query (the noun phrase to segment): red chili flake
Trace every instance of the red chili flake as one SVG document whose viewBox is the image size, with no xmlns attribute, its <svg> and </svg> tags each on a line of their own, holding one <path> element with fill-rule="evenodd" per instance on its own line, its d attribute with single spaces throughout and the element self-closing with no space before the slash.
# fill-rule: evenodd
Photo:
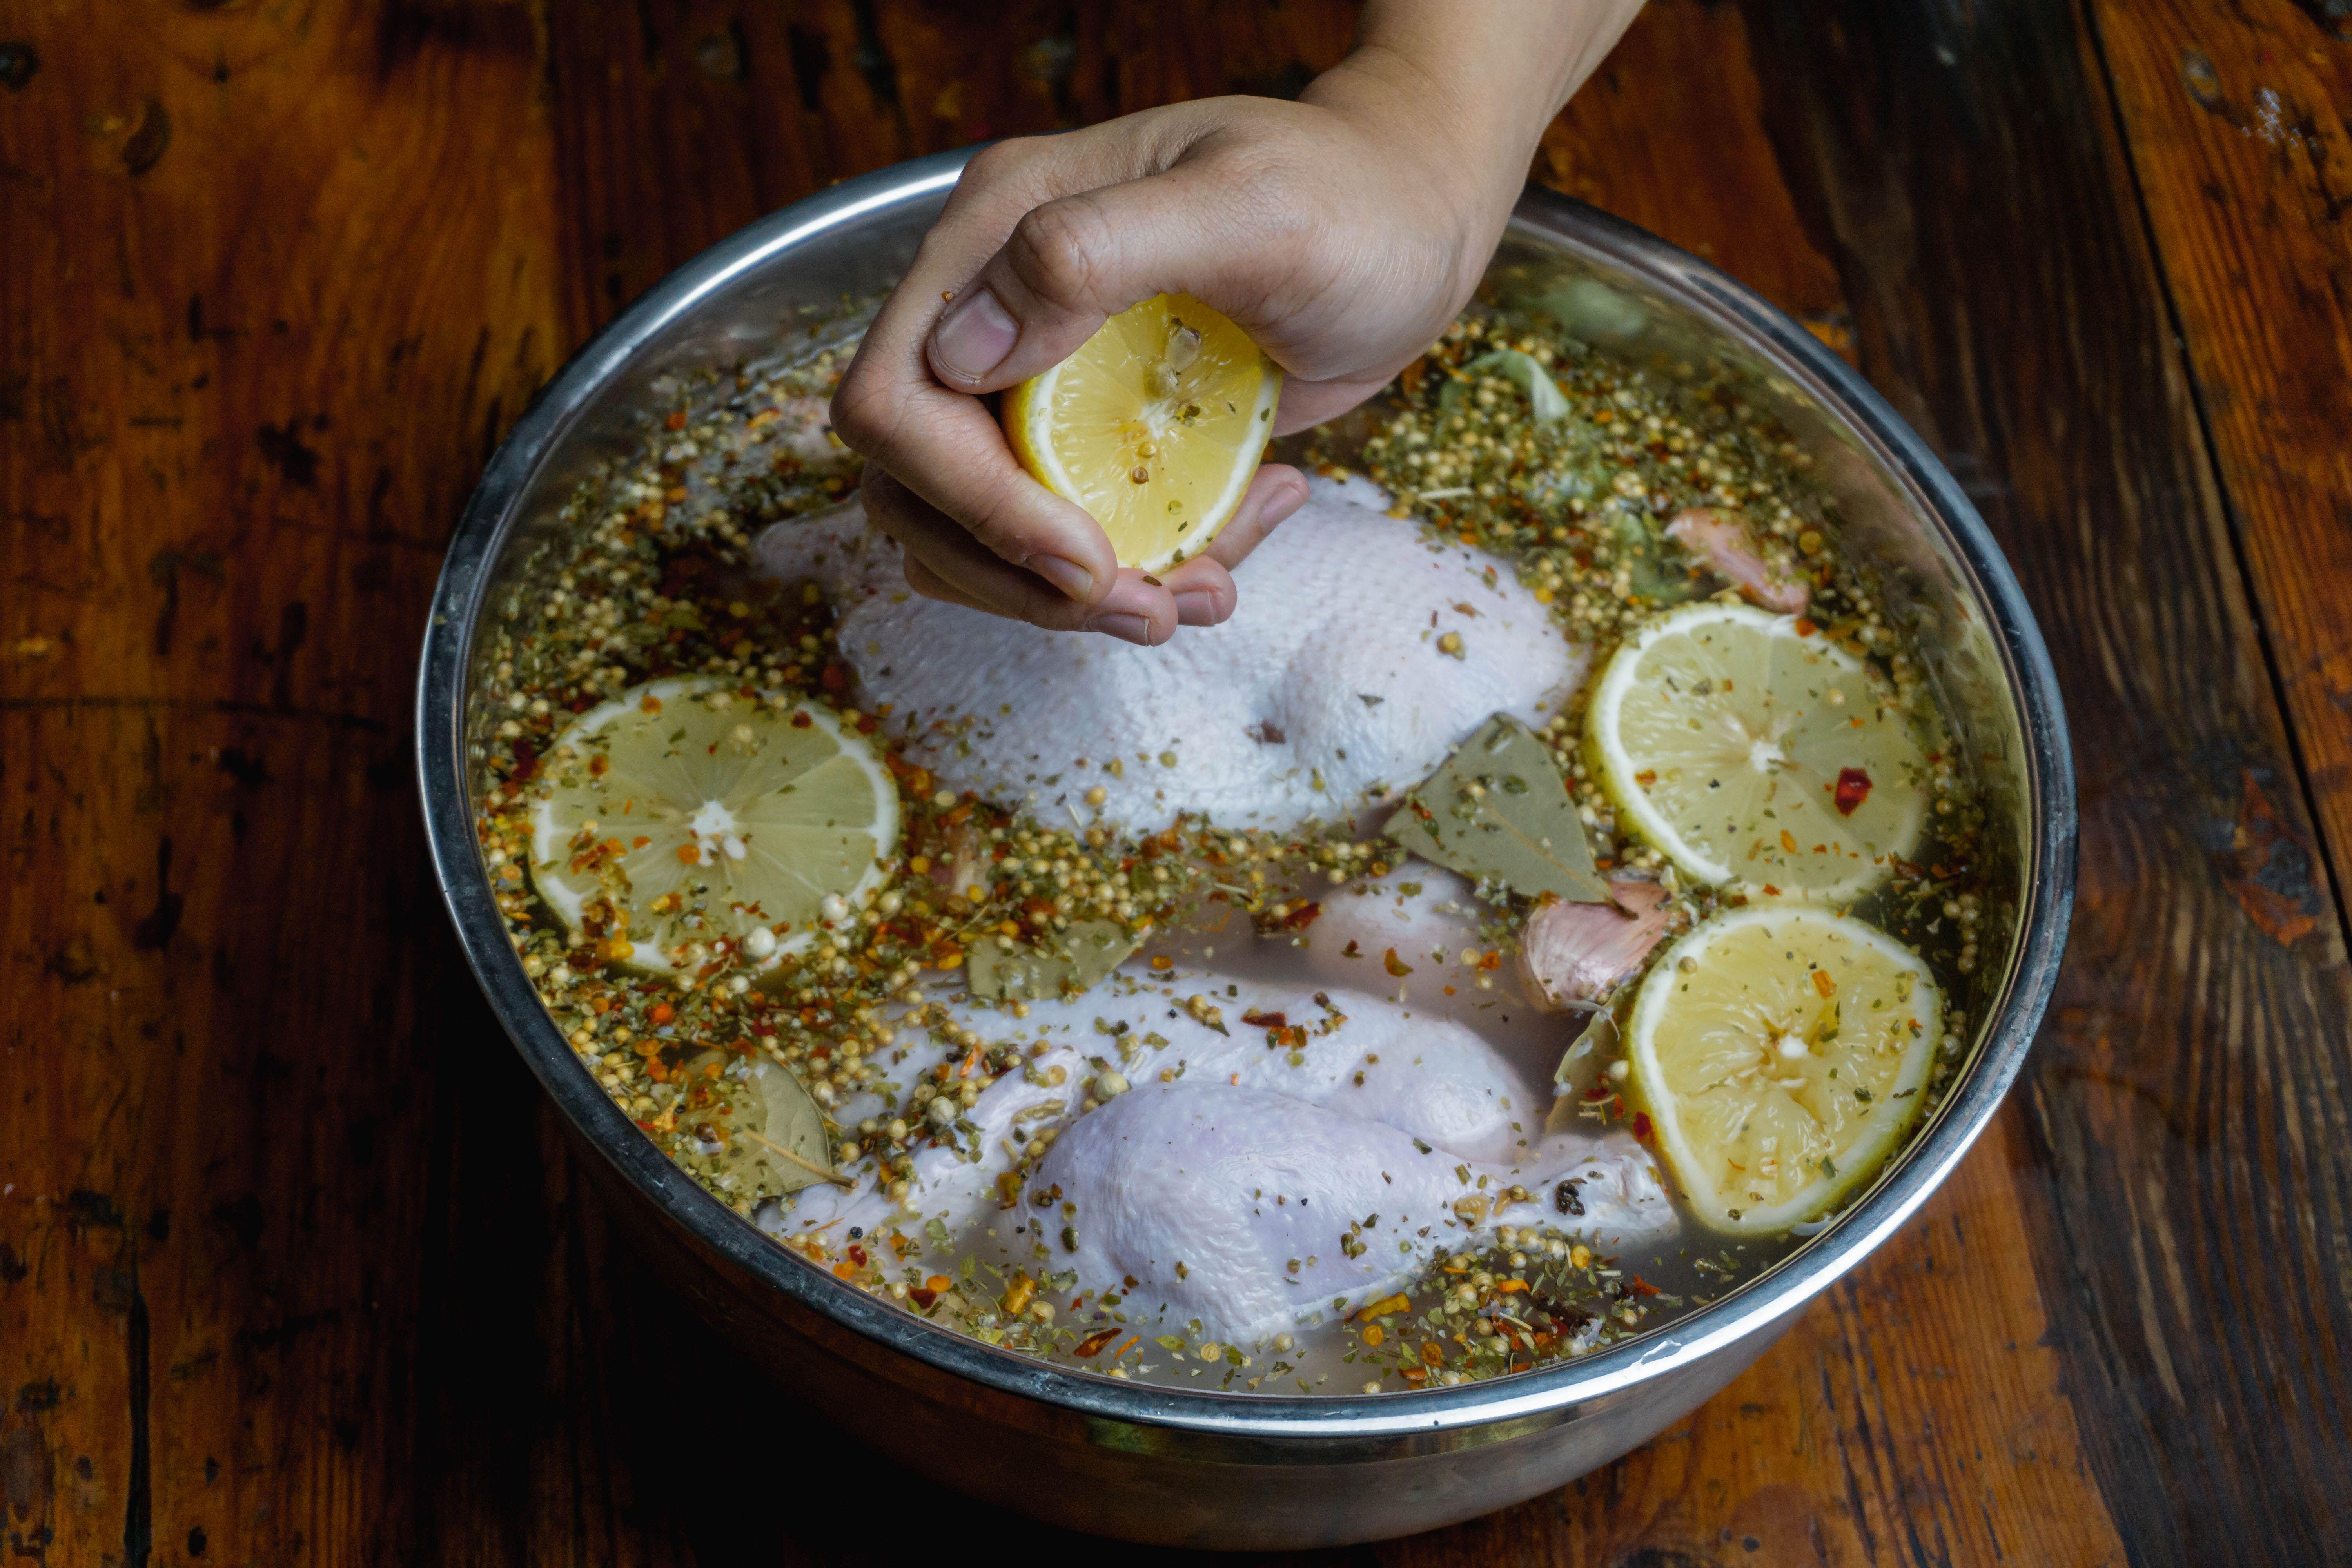
<svg viewBox="0 0 2352 1568">
<path fill-rule="evenodd" d="M 1653 1134 L 1651 1120 L 1645 1111 L 1637 1111 L 1633 1118 L 1633 1131 L 1638 1142 L 1646 1142 L 1651 1141 Z"/>
<path fill-rule="evenodd" d="M 1794 628 L 1801 637 L 1811 637 L 1818 629 L 1815 624 L 1806 617 L 1799 617 L 1794 624 Z"/>
<path fill-rule="evenodd" d="M 928 1288 L 917 1287 L 909 1289 L 908 1296 L 919 1310 L 928 1310 L 936 1303 L 939 1293 Z"/>
<path fill-rule="evenodd" d="M 1632 1288 L 1635 1294 L 1642 1296 L 1655 1296 L 1662 1293 L 1658 1288 L 1651 1285 L 1638 1276 L 1632 1276 L 1631 1282 Z"/>
<path fill-rule="evenodd" d="M 1247 1026 L 1267 1028 L 1283 1028 L 1287 1026 L 1286 1016 L 1283 1011 L 1265 1012 L 1252 1010 L 1243 1013 L 1242 1021 Z"/>
<path fill-rule="evenodd" d="M 665 427 L 672 432 L 683 429 L 687 422 L 687 415 L 682 411 L 674 411 L 666 416 Z"/>
<path fill-rule="evenodd" d="M 848 682 L 848 675 L 845 666 L 836 661 L 828 663 L 821 672 L 819 683 L 825 691 L 837 695 L 845 692 Z"/>
<path fill-rule="evenodd" d="M 527 740 L 519 740 L 513 742 L 514 765 L 509 782 L 522 783 L 534 776 L 538 770 L 538 756 L 535 749 Z"/>
<path fill-rule="evenodd" d="M 1078 1359 L 1091 1359 L 1111 1342 L 1121 1331 L 1116 1327 L 1098 1331 L 1080 1342 L 1073 1350 L 1072 1354 Z"/>
<path fill-rule="evenodd" d="M 1872 781 L 1864 769 L 1848 767 L 1841 769 L 1834 788 L 1833 802 L 1840 815 L 1849 816 L 1866 800 L 1872 787 Z"/>
<path fill-rule="evenodd" d="M 1384 966 L 1390 976 L 1402 978 L 1413 973 L 1412 966 L 1403 963 L 1400 959 L 1395 948 L 1391 947 L 1386 950 L 1384 956 Z"/>
<path fill-rule="evenodd" d="M 1303 931 L 1320 916 L 1320 902 L 1307 902 L 1295 908 L 1278 922 L 1280 929 L 1292 931 Z"/>
<path fill-rule="evenodd" d="M 868 1261 L 867 1254 L 862 1246 L 852 1244 L 846 1250 L 850 1260 L 858 1267 L 864 1267 Z"/>
<path fill-rule="evenodd" d="M 795 710 L 790 721 L 792 727 L 798 728 L 813 728 L 814 721 L 809 713 L 804 710 Z"/>
</svg>

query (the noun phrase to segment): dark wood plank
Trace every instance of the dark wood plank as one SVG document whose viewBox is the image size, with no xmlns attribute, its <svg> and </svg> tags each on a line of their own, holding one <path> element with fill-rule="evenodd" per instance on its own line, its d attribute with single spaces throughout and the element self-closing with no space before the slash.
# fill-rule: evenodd
<svg viewBox="0 0 2352 1568">
<path fill-rule="evenodd" d="M 896 162 L 911 153 L 893 68 L 876 45 L 868 8 L 808 0 L 791 5 L 743 6 L 706 0 L 582 0 L 542 7 L 558 178 L 556 201 L 567 261 L 566 320 L 575 338 L 583 338 L 673 268 L 755 217 L 845 175 Z"/>
<path fill-rule="evenodd" d="M 10 1558 L 79 1565 L 194 1558 L 332 1564 L 384 1561 L 410 1532 L 418 1246 L 431 1103 L 415 1090 L 455 971 L 419 849 L 404 738 L 412 654 L 443 540 L 488 446 L 557 359 L 550 184 L 529 17 L 520 11 L 343 5 L 207 12 L 152 3 L 93 13 L 14 7 L 0 23 L 39 63 L 0 98 L 0 178 L 9 211 L 0 282 L 0 518 L 8 623 L 0 653 L 0 788 L 7 799 L 0 1016 L 0 1338 Z"/>
<path fill-rule="evenodd" d="M 1814 329 L 1832 346 L 1850 353 L 1853 324 L 1836 268 L 1801 223 L 1762 117 L 1766 85 L 1759 80 L 1748 22 L 1737 7 L 1679 3 L 1651 5 L 1548 132 L 1534 174 L 1548 184 L 1643 226 L 1723 268 Z"/>
<path fill-rule="evenodd" d="M 2161 267 L 2187 343 L 2197 394 L 2299 748 L 2340 900 L 2352 854 L 2352 459 L 2343 436 L 2352 426 L 2352 240 L 2343 222 L 2352 197 L 2352 46 L 2286 0 L 2252 0 L 2227 7 L 2168 1 L 2092 7 Z M 2240 886 L 2251 915 L 2294 942 L 2317 919 L 2301 887 L 2312 871 L 2286 863 L 2261 868 Z"/>
<path fill-rule="evenodd" d="M 2072 15 L 2020 2 L 1969 10 L 1851 4 L 1750 13 L 1771 39 L 1772 122 L 1808 215 L 1847 279 L 1864 368 L 1948 456 L 2017 565 L 2062 671 L 2082 774 L 2082 893 L 2067 968 L 2023 1089 L 2033 1152 L 2021 1182 L 2036 1267 L 2091 1465 L 2136 1562 L 2314 1562 L 2352 1556 L 2339 1500 L 2352 1493 L 2352 1448 L 2344 1444 L 2347 1171 L 2347 981 L 2339 910 L 2309 869 L 2314 841 L 2272 686 L 2099 77 Z M 2299 852 L 2305 873 L 2287 891 L 2315 920 L 2296 941 L 2249 910 L 2241 884 Z"/>
</svg>

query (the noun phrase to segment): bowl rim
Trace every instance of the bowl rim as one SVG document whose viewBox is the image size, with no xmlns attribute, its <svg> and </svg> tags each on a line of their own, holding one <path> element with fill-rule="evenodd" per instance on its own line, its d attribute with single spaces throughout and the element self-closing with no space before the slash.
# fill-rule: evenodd
<svg viewBox="0 0 2352 1568">
<path fill-rule="evenodd" d="M 478 849 L 466 787 L 462 695 L 473 639 L 520 496 L 601 386 L 699 303 L 805 242 L 870 215 L 931 198 L 953 185 L 975 147 L 905 162 L 840 184 L 755 222 L 679 267 L 592 337 L 535 395 L 488 463 L 453 533 L 431 606 L 417 679 L 415 735 L 420 791 L 434 874 L 472 971 L 505 1030 L 561 1111 L 638 1193 L 700 1243 L 771 1288 L 843 1327 L 948 1373 L 1092 1418 L 1273 1442 L 1421 1436 L 1550 1417 L 1691 1366 L 1779 1327 L 1876 1248 L 1926 1201 L 1981 1134 L 2021 1068 L 2053 987 L 2073 909 L 2077 810 L 2071 750 L 2055 671 L 2021 587 L 1988 528 L 1954 479 L 1875 389 L 1797 322 L 1728 275 L 1632 224 L 1531 183 L 1516 206 L 1507 235 L 1638 275 L 1759 353 L 1776 371 L 1858 433 L 1920 512 L 1939 525 L 1990 628 L 2022 734 L 2030 832 L 2022 850 L 2025 891 L 2009 976 L 1990 1012 L 1997 1021 L 1958 1083 L 1888 1172 L 1811 1243 L 1713 1303 L 1629 1342 L 1572 1362 L 1496 1380 L 1421 1391 L 1287 1395 L 1179 1390 L 1060 1367 L 989 1346 L 869 1297 L 786 1250 L 695 1184 L 651 1142 L 582 1068 L 530 984 L 505 931 Z"/>
</svg>

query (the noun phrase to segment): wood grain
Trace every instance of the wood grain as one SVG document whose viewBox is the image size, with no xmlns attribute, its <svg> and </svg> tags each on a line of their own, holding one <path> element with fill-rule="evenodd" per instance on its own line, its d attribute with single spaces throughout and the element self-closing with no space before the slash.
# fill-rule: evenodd
<svg viewBox="0 0 2352 1568">
<path fill-rule="evenodd" d="M 413 650 L 443 537 L 495 437 L 562 353 L 668 268 L 766 209 L 902 156 L 1215 92 L 1290 93 L 1345 51 L 1354 8 L 1341 0 L 961 5 L 915 1 L 318 0 L 298 8 L 147 4 L 1 16 L 1 52 L 0 188 L 10 219 L 0 279 L 0 794 L 9 897 L 0 903 L 0 1492 L 12 1561 L 846 1565 L 905 1539 L 908 1482 L 801 1415 L 615 1247 L 573 1150 L 456 963 L 420 853 L 404 733 Z M 1401 1565 L 2316 1562 L 2352 1556 L 2330 1500 L 2352 1494 L 2341 1360 L 2351 1268 L 2343 932 L 2295 755 L 2340 846 L 2335 521 L 2341 258 L 2321 200 L 2341 178 L 2338 58 L 2276 64 L 2301 16 L 2264 0 L 2228 12 L 2101 5 L 2095 34 L 2049 6 L 1657 2 L 1545 142 L 1535 173 L 1718 260 L 1846 351 L 1947 455 L 2019 564 L 2058 656 L 2084 768 L 2084 900 L 2067 977 L 2024 1091 L 1927 1211 L 1720 1398 L 1639 1453 L 1551 1498 L 1452 1531 L 1318 1560 Z M 2273 144 L 2172 92 L 2168 53 L 2192 33 L 2232 105 L 2270 86 L 2315 117 Z M 919 1500 L 958 1530 L 1055 1554 L 1103 1551 L 950 1499 Z M 2188 336 L 2194 392 L 2173 344 L 2164 284 Z"/>
<path fill-rule="evenodd" d="M 37 72 L 0 99 L 9 258 L 0 268 L 0 499 L 9 623 L 0 665 L 0 790 L 5 790 L 5 1055 L 0 1055 L 0 1316 L 11 1557 L 77 1565 L 195 1558 L 331 1564 L 376 1561 L 410 1530 L 418 1247 L 431 1098 L 417 1091 L 452 1004 L 470 1013 L 419 855 L 404 731 L 418 616 L 474 468 L 557 357 L 546 126 L 534 109 L 534 45 L 525 15 L 352 6 L 196 13 L 162 4 L 8 14 L 37 52 Z"/>
<path fill-rule="evenodd" d="M 2016 563 L 2065 683 L 2083 793 L 2081 890 L 2067 966 L 2023 1089 L 2035 1137 L 2024 1198 L 2034 1259 L 2091 1466 L 2137 1562 L 2337 1562 L 2352 1552 L 2332 1499 L 2352 1494 L 2352 1451 L 2341 1439 L 2347 1242 L 2347 984 L 2341 912 L 2311 868 L 2312 827 L 2099 78 L 2072 20 L 2028 4 L 1979 6 L 1965 19 L 1852 4 L 1775 16 L 1773 79 L 1802 84 L 1773 114 L 1785 166 L 1810 174 L 1803 207 L 1836 253 L 1854 306 L 1864 368 L 1945 453 Z M 2311 932 L 2290 944 L 2250 910 L 2240 885 L 2265 869 L 2244 845 L 2262 833 L 2304 852 L 2292 896 L 2315 914 Z"/>
<path fill-rule="evenodd" d="M 2285 0 L 2220 6 L 2165 1 L 2094 6 L 2097 40 L 2110 66 L 2137 182 L 2190 361 L 2197 400 L 2218 458 L 2220 478 L 2298 742 L 2339 900 L 2352 859 L 2352 238 L 2344 222 L 2352 200 L 2352 45 Z M 2253 846 L 2269 853 L 2241 889 L 2250 913 L 2284 941 L 2297 941 L 2318 918 L 2300 889 L 2317 873 L 2294 863 L 2300 845 Z"/>
</svg>

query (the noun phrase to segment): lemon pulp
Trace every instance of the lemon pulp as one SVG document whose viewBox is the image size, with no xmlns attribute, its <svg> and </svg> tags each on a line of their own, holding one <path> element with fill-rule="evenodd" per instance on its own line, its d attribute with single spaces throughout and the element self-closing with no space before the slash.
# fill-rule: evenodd
<svg viewBox="0 0 2352 1568">
<path fill-rule="evenodd" d="M 1941 997 L 1931 973 L 1916 954 L 1873 927 L 1810 904 L 1779 903 L 1737 909 L 1701 924 L 1665 953 L 1641 984 L 1627 1027 L 1631 1089 L 1651 1117 L 1656 1146 L 1701 1220 L 1720 1231 L 1765 1235 L 1818 1216 L 1876 1170 L 1919 1113 L 1941 1035 Z"/>
<path fill-rule="evenodd" d="M 534 806 L 531 874 L 547 905 L 577 933 L 592 924 L 602 957 L 656 973 L 693 970 L 718 955 L 714 943 L 765 962 L 803 948 L 881 883 L 899 830 L 897 790 L 873 749 L 820 706 L 752 693 L 714 679 L 677 679 L 645 683 L 580 716 L 549 752 L 545 790 Z"/>
<path fill-rule="evenodd" d="M 1162 294 L 1114 316 L 1067 360 L 1007 392 L 1001 415 L 1010 445 L 1025 469 L 1048 489 L 1082 507 L 1104 528 L 1122 565 L 1161 571 L 1203 550 L 1238 509 L 1269 438 L 1282 380 L 1279 370 L 1232 321 L 1188 296 Z"/>
<path fill-rule="evenodd" d="M 1834 899 L 1857 897 L 1913 850 L 1924 816 L 1927 771 L 1916 721 L 1868 667 L 1796 619 L 1745 605 L 1708 603 L 1663 615 L 1615 652 L 1596 690 L 1586 718 L 1588 749 L 1621 818 L 1698 881 Z"/>
</svg>

